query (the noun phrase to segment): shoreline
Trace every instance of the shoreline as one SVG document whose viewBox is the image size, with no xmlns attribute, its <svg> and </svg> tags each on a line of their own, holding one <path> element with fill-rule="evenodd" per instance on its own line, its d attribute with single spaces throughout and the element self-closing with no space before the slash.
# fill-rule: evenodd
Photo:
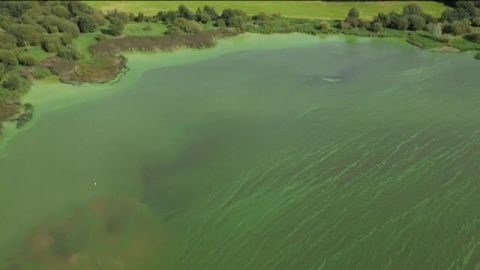
<svg viewBox="0 0 480 270">
<path fill-rule="evenodd" d="M 182 50 L 188 49 L 196 52 L 210 49 L 214 49 L 218 47 L 218 40 L 231 40 L 231 38 L 239 38 L 257 36 L 280 36 L 297 35 L 306 36 L 319 39 L 321 41 L 336 38 L 358 40 L 368 40 L 389 41 L 403 44 L 406 46 L 413 46 L 425 51 L 444 54 L 459 53 L 472 53 L 472 57 L 478 51 L 463 51 L 450 46 L 446 46 L 431 48 L 423 48 L 401 37 L 391 36 L 360 36 L 344 33 L 322 33 L 313 35 L 311 34 L 298 32 L 286 33 L 259 33 L 244 32 L 231 35 L 223 35 L 215 36 L 215 41 L 212 46 L 196 47 L 191 47 L 187 45 L 166 49 L 159 49 L 156 47 L 151 50 L 124 50 L 112 55 L 123 59 L 122 65 L 117 67 L 117 72 L 113 73 L 111 77 L 107 77 L 100 81 L 72 81 L 62 80 L 59 75 L 53 75 L 49 77 L 37 80 L 32 80 L 32 84 L 40 83 L 42 84 L 46 83 L 50 85 L 69 85 L 75 87 L 80 87 L 84 85 L 99 86 L 113 86 L 121 82 L 123 78 L 127 76 L 132 70 L 130 66 L 130 61 L 129 56 L 135 55 L 157 56 L 165 54 L 175 54 Z M 0 133 L 0 151 L 4 142 L 18 132 L 11 132 L 12 129 L 20 130 L 27 129 L 30 121 L 20 128 L 15 128 L 15 123 L 10 120 L 18 115 L 14 114 L 12 117 L 0 122 Z M 33 89 L 30 89 L 27 93 L 22 96 L 19 101 L 21 104 L 32 103 L 35 105 L 35 101 L 29 101 L 29 95 Z M 150 66 L 150 68 L 162 67 L 162 65 Z"/>
</svg>

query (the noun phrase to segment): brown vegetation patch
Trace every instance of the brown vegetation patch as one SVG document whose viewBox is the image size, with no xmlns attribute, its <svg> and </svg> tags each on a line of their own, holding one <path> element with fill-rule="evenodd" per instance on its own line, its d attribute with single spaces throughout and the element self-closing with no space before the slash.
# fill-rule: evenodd
<svg viewBox="0 0 480 270">
<path fill-rule="evenodd" d="M 159 222 L 145 207 L 145 205 L 131 198 L 100 198 L 87 203 L 75 211 L 66 219 L 52 224 L 42 225 L 33 230 L 18 253 L 11 258 L 10 262 L 5 269 L 10 270 L 22 269 L 26 265 L 40 269 L 95 269 L 99 268 L 112 269 L 138 269 L 136 267 L 157 257 L 159 253 L 165 252 L 169 245 L 172 230 L 164 224 Z"/>
<path fill-rule="evenodd" d="M 53 74 L 58 75 L 61 82 L 77 84 L 88 82 L 86 83 L 103 83 L 108 82 L 114 79 L 122 72 L 126 69 L 126 60 L 123 56 L 103 55 L 97 55 L 84 62 L 79 62 L 71 60 L 66 60 L 58 58 L 52 58 L 43 62 L 38 66 L 43 67 L 47 67 L 51 70 Z"/>
<path fill-rule="evenodd" d="M 437 52 L 459 52 L 460 50 L 456 48 L 448 46 L 441 46 L 443 47 L 433 48 L 432 51 Z"/>
<path fill-rule="evenodd" d="M 14 117 L 21 111 L 22 107 L 20 102 L 13 102 L 11 103 L 0 103 L 0 135 L 2 134 L 3 126 L 2 122 L 5 122 Z"/>
<path fill-rule="evenodd" d="M 103 40 L 93 45 L 89 48 L 93 55 L 108 55 L 117 54 L 124 51 L 152 51 L 171 50 L 182 47 L 199 48 L 215 46 L 217 37 L 235 35 L 239 33 L 233 32 L 214 30 L 209 30 L 194 34 L 186 35 L 147 36 L 127 36 L 116 39 Z"/>
</svg>

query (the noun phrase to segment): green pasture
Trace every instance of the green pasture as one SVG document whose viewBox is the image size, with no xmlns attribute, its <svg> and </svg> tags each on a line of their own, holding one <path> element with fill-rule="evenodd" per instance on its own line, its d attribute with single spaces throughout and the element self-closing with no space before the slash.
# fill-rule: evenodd
<svg viewBox="0 0 480 270">
<path fill-rule="evenodd" d="M 209 5 L 215 7 L 219 12 L 225 8 L 232 8 L 241 9 L 250 14 L 255 14 L 259 12 L 278 13 L 288 17 L 330 19 L 344 19 L 350 8 L 355 8 L 359 10 L 362 18 L 366 18 L 370 19 L 380 12 L 401 11 L 404 6 L 409 3 L 415 3 L 421 7 L 425 12 L 438 17 L 446 7 L 439 3 L 431 1 L 396 1 L 374 2 L 341 2 L 329 3 L 321 1 L 85 1 L 90 5 L 103 11 L 118 9 L 118 10 L 135 13 L 142 12 L 147 15 L 154 15 L 160 10 L 176 10 L 179 4 L 183 4 L 192 9 Z"/>
</svg>

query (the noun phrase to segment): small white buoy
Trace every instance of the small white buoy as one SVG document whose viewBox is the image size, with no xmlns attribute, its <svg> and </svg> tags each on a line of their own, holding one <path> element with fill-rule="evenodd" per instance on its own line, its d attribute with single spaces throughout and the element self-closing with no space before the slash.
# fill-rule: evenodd
<svg viewBox="0 0 480 270">
<path fill-rule="evenodd" d="M 97 185 L 96 181 L 94 184 L 95 185 Z"/>
</svg>

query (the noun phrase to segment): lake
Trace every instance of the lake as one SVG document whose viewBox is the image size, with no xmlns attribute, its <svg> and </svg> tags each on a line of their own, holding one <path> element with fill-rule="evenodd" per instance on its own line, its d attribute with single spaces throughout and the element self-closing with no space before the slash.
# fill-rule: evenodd
<svg viewBox="0 0 480 270">
<path fill-rule="evenodd" d="M 431 269 L 477 269 L 480 265 L 480 85 L 479 66 L 470 53 L 460 54 L 431 53 L 400 42 L 389 40 L 307 36 L 299 34 L 262 36 L 249 34 L 219 41 L 217 48 L 198 50 L 183 49 L 173 53 L 127 54 L 130 69 L 116 84 L 74 86 L 51 82 L 38 82 L 25 100 L 35 105 L 35 120 L 19 131 L 9 130 L 0 147 L 0 267 L 7 269 Z"/>
</svg>

